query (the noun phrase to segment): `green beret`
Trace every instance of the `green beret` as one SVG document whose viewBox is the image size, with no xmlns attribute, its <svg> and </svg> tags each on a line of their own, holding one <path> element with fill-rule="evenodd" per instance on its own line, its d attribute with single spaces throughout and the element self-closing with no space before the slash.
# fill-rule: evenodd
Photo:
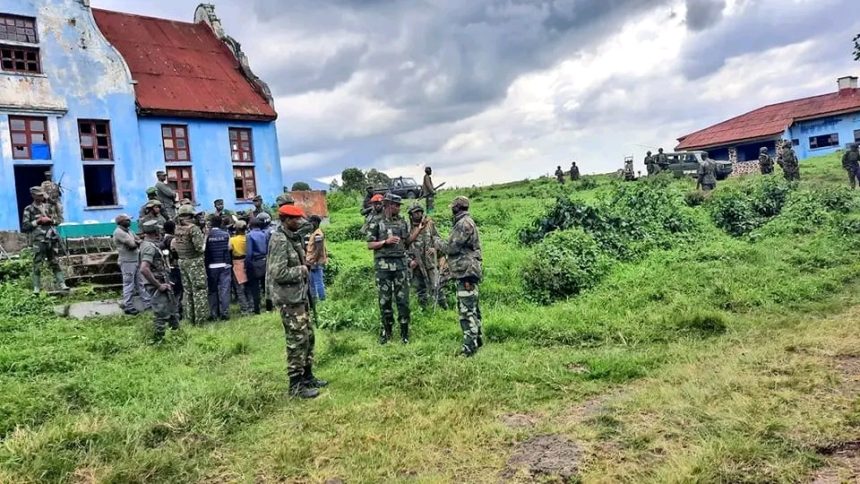
<svg viewBox="0 0 860 484">
<path fill-rule="evenodd" d="M 154 187 L 150 187 L 146 189 L 146 194 L 149 195 L 153 195 L 157 194 L 157 189 Z"/>
<path fill-rule="evenodd" d="M 149 220 L 141 224 L 141 229 L 143 233 L 158 233 L 161 228 L 159 222 L 156 220 Z"/>
</svg>

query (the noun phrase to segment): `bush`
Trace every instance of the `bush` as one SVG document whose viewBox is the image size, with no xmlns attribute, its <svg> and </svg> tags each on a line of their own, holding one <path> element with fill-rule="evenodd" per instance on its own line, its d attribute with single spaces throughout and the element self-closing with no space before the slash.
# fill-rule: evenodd
<svg viewBox="0 0 860 484">
<path fill-rule="evenodd" d="M 354 241 L 356 240 L 361 241 L 365 240 L 365 236 L 362 230 L 364 223 L 362 220 L 351 220 L 348 222 L 330 226 L 326 230 L 326 236 L 328 241 L 335 242 Z"/>
<path fill-rule="evenodd" d="M 741 191 L 728 190 L 719 193 L 710 200 L 709 207 L 712 218 L 716 226 L 733 236 L 740 236 L 745 235 L 763 224 L 764 220 L 755 209 L 751 196 Z"/>
<path fill-rule="evenodd" d="M 685 193 L 685 203 L 690 207 L 696 207 L 702 205 L 705 201 L 707 197 L 704 191 L 697 190 L 693 190 Z"/>
<path fill-rule="evenodd" d="M 534 255 L 524 268 L 524 278 L 527 290 L 534 299 L 543 303 L 575 295 L 582 291 L 595 285 L 608 271 L 612 262 L 603 252 L 595 239 L 581 228 L 552 232 L 539 244 L 535 247 Z"/>
<path fill-rule="evenodd" d="M 343 191 L 337 191 L 335 192 L 329 192 L 326 197 L 327 206 L 329 211 L 332 212 L 353 208 L 358 204 L 359 199 L 355 194 Z"/>
<path fill-rule="evenodd" d="M 291 191 L 310 191 L 311 189 L 308 183 L 300 181 L 293 183 L 292 188 L 291 186 Z"/>
<path fill-rule="evenodd" d="M 32 257 L 31 253 L 28 249 L 19 254 L 19 257 L 15 259 L 10 259 L 0 262 L 0 282 L 10 282 L 19 280 L 30 276 L 32 271 Z"/>
</svg>

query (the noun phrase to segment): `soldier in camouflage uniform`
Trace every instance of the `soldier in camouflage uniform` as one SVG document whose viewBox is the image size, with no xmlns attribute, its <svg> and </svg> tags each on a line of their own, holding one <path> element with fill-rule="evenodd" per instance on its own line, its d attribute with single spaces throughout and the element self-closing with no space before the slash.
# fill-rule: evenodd
<svg viewBox="0 0 860 484">
<path fill-rule="evenodd" d="M 297 231 L 306 243 L 310 235 L 314 230 L 313 225 L 306 219 L 302 219 L 299 227 Z M 278 209 L 285 205 L 295 205 L 295 199 L 288 193 L 284 193 L 275 198 Z"/>
<path fill-rule="evenodd" d="M 177 253 L 183 284 L 183 312 L 188 322 L 199 325 L 204 323 L 209 316 L 208 297 L 208 289 L 203 257 L 204 239 L 203 232 L 195 222 L 195 215 L 193 207 L 189 205 L 182 205 L 178 211 L 178 222 L 172 244 L 172 249 Z"/>
<path fill-rule="evenodd" d="M 372 222 L 377 220 L 382 217 L 383 203 L 382 205 L 383 195 L 375 194 L 370 199 L 370 204 L 366 209 L 362 209 L 361 213 L 365 218 L 365 222 L 361 229 L 361 233 L 366 235 L 369 228 Z"/>
<path fill-rule="evenodd" d="M 164 214 L 163 215 L 161 202 L 157 200 L 150 200 L 145 206 L 144 214 L 139 219 L 139 226 L 149 221 L 156 221 L 159 225 L 162 232 L 163 232 L 164 224 L 168 221 Z"/>
<path fill-rule="evenodd" d="M 270 284 L 273 303 L 279 308 L 285 333 L 287 350 L 287 367 L 289 379 L 289 395 L 301 398 L 313 398 L 319 395 L 318 388 L 326 386 L 328 382 L 315 378 L 312 371 L 315 340 L 313 324 L 309 312 L 310 308 L 308 278 L 309 272 L 306 262 L 302 239 L 297 232 L 304 215 L 301 209 L 293 205 L 283 205 L 279 210 L 280 226 L 270 239 L 266 275 L 266 280 Z"/>
<path fill-rule="evenodd" d="M 855 189 L 860 179 L 860 152 L 858 152 L 858 143 L 850 143 L 847 151 L 843 154 L 842 161 L 842 166 L 847 172 L 851 188 Z"/>
<path fill-rule="evenodd" d="M 663 148 L 659 148 L 657 155 L 655 155 L 653 159 L 654 167 L 654 174 L 658 174 L 663 171 L 667 169 L 669 165 L 668 156 L 663 152 Z"/>
<path fill-rule="evenodd" d="M 789 140 L 784 141 L 777 163 L 782 167 L 785 179 L 789 181 L 800 180 L 799 167 L 799 162 L 793 150 L 791 141 Z"/>
<path fill-rule="evenodd" d="M 167 176 L 166 172 L 159 170 L 156 174 L 158 180 L 155 186 L 157 198 L 161 203 L 165 218 L 171 220 L 175 218 L 176 214 L 176 200 L 178 196 L 177 192 L 168 184 Z"/>
<path fill-rule="evenodd" d="M 402 343 L 408 344 L 410 318 L 409 297 L 409 280 L 407 256 L 407 245 L 409 230 L 406 221 L 399 216 L 402 201 L 399 196 L 389 193 L 384 196 L 383 205 L 384 216 L 370 222 L 367 234 L 367 247 L 374 252 L 374 260 L 378 290 L 378 297 L 382 322 L 382 329 L 379 341 L 381 345 L 387 343 L 392 336 L 394 317 L 393 306 L 396 302 Z"/>
<path fill-rule="evenodd" d="M 162 227 L 157 220 L 150 220 L 141 224 L 141 229 L 144 235 L 144 239 L 141 245 L 139 255 L 140 272 L 145 282 L 144 290 L 151 296 L 151 303 L 154 319 L 154 341 L 158 342 L 163 339 L 166 327 L 170 325 L 171 329 L 178 330 L 179 326 L 178 320 L 174 317 L 177 310 L 175 298 L 170 280 L 170 273 L 169 256 L 160 248 Z"/>
<path fill-rule="evenodd" d="M 570 178 L 573 182 L 580 179 L 580 171 L 578 166 L 577 166 L 575 161 L 573 161 L 571 165 L 570 172 Z"/>
<path fill-rule="evenodd" d="M 24 208 L 22 219 L 22 232 L 29 234 L 33 249 L 33 266 L 32 279 L 34 293 L 38 294 L 41 290 L 41 268 L 43 263 L 47 263 L 53 274 L 58 288 L 65 291 L 69 289 L 65 283 L 65 278 L 57 260 L 58 258 L 60 239 L 55 227 L 63 222 L 62 216 L 56 211 L 56 206 L 47 202 L 44 192 L 38 187 L 31 187 L 30 192 L 33 197 L 33 203 Z"/>
<path fill-rule="evenodd" d="M 646 172 L 649 176 L 654 174 L 654 158 L 651 151 L 647 151 L 644 159 L 644 163 L 646 167 Z"/>
<path fill-rule="evenodd" d="M 769 156 L 767 147 L 761 147 L 760 150 L 759 162 L 760 172 L 763 175 L 772 174 L 774 165 L 773 159 Z"/>
<path fill-rule="evenodd" d="M 704 191 L 712 191 L 716 186 L 717 181 L 715 172 L 716 166 L 712 160 L 709 157 L 707 152 L 702 152 L 702 162 L 700 162 L 697 172 L 697 188 L 700 188 Z"/>
<path fill-rule="evenodd" d="M 153 187 L 146 188 L 147 202 L 142 205 L 139 210 L 139 218 L 141 218 L 145 215 L 147 207 L 150 201 L 154 200 L 158 200 L 157 193 L 157 188 Z"/>
<path fill-rule="evenodd" d="M 424 308 L 429 307 L 429 303 L 433 297 L 439 306 L 445 307 L 445 299 L 439 288 L 439 277 L 436 247 L 439 245 L 440 237 L 433 220 L 425 215 L 423 207 L 416 203 L 409 209 L 410 221 L 410 234 L 407 242 L 409 246 L 410 268 L 412 272 L 412 279 L 419 302 Z"/>
<path fill-rule="evenodd" d="M 459 319 L 463 335 L 462 353 L 466 356 L 473 356 L 483 344 L 482 324 L 479 300 L 478 286 L 482 279 L 482 255 L 480 239 L 477 227 L 468 211 L 470 203 L 468 198 L 460 196 L 454 199 L 451 205 L 454 221 L 448 242 L 440 242 L 440 251 L 447 256 L 451 277 L 457 280 L 457 292 Z"/>
<path fill-rule="evenodd" d="M 558 183 L 563 185 L 565 183 L 564 174 L 564 173 L 560 166 L 557 166 L 557 170 L 555 172 L 555 176 L 558 182 Z"/>
<path fill-rule="evenodd" d="M 62 195 L 62 191 L 60 186 L 52 180 L 52 171 L 49 170 L 44 173 L 46 180 L 41 183 L 41 188 L 45 195 L 47 203 L 54 205 L 56 212 L 59 216 L 60 219 L 64 219 L 64 212 L 61 199 Z"/>
</svg>

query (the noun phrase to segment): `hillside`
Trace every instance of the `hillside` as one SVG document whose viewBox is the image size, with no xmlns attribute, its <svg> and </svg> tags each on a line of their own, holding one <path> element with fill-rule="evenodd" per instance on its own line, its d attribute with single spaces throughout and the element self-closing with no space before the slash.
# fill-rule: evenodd
<svg viewBox="0 0 860 484">
<path fill-rule="evenodd" d="M 799 186 L 756 176 L 725 181 L 710 198 L 691 193 L 694 182 L 663 177 L 626 184 L 608 176 L 588 177 L 562 188 L 550 178 L 440 194 L 435 217 L 444 235 L 451 228 L 446 206 L 455 195 L 469 195 L 484 244 L 485 280 L 480 294 L 487 344 L 474 359 L 456 357 L 461 335 L 454 311 L 414 309 L 412 345 L 376 344 L 378 319 L 371 256 L 360 239 L 359 200 L 340 194 L 331 195 L 329 299 L 320 306 L 316 374 L 332 381 L 318 400 L 298 401 L 286 398 L 283 329 L 274 313 L 183 330 L 158 347 L 145 344 L 152 325 L 147 316 L 70 321 L 52 315 L 47 297 L 30 298 L 23 283 L 0 284 L 0 481 L 5 482 L 385 482 L 497 482 L 501 479 L 598 482 L 793 482 L 819 478 L 832 483 L 860 471 L 858 385 L 860 381 L 860 310 L 853 292 L 860 287 L 860 199 L 847 188 L 836 155 L 804 161 Z"/>
</svg>

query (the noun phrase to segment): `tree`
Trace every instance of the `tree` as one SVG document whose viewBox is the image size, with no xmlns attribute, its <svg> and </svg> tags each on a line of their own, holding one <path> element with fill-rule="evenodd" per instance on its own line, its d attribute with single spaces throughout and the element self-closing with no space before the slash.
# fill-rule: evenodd
<svg viewBox="0 0 860 484">
<path fill-rule="evenodd" d="M 331 192 L 335 192 L 340 190 L 341 189 L 340 185 L 336 179 L 332 179 L 332 180 L 329 186 L 329 191 Z"/>
<path fill-rule="evenodd" d="M 300 181 L 293 183 L 291 191 L 310 191 L 311 189 L 308 183 Z"/>
<path fill-rule="evenodd" d="M 368 183 L 364 172 L 357 168 L 348 168 L 343 170 L 341 177 L 342 183 L 341 190 L 356 192 L 364 192 Z"/>
<path fill-rule="evenodd" d="M 378 171 L 375 169 L 370 169 L 366 174 L 366 178 L 369 185 L 372 185 L 376 187 L 387 187 L 390 183 L 391 180 L 389 176 L 383 172 Z"/>
</svg>

